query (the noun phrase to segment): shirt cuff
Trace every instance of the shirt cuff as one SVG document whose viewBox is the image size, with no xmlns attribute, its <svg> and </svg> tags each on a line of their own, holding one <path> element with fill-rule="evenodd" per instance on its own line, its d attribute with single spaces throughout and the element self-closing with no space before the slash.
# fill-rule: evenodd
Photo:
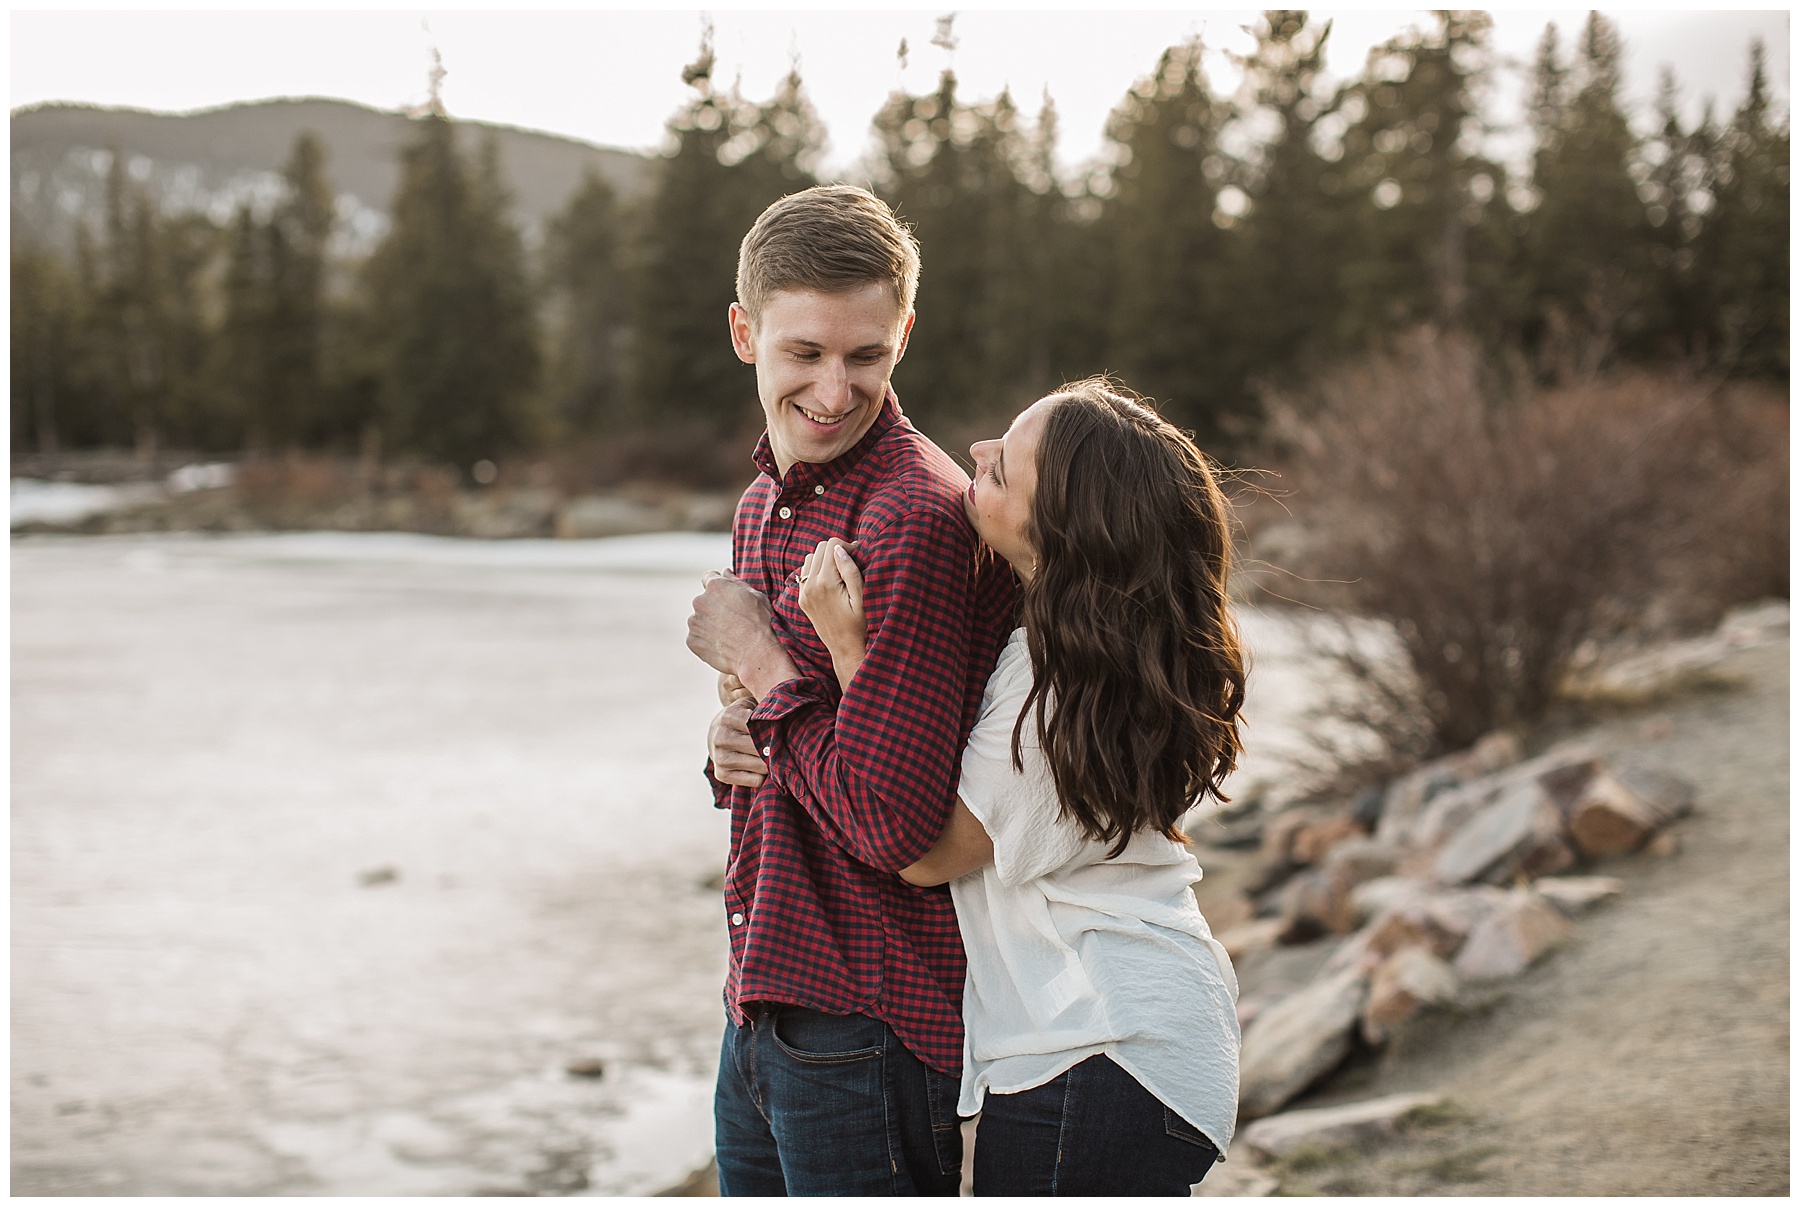
<svg viewBox="0 0 1800 1207">
<path fill-rule="evenodd" d="M 817 705 L 831 706 L 834 697 L 822 680 L 797 677 L 780 683 L 756 704 L 748 719 L 748 729 L 773 777 L 780 728 L 777 724 L 796 712 Z"/>
<path fill-rule="evenodd" d="M 705 766 L 704 773 L 712 792 L 714 807 L 720 809 L 729 809 L 732 786 L 723 783 L 714 776 L 714 765 L 711 759 L 708 759 Z"/>
</svg>

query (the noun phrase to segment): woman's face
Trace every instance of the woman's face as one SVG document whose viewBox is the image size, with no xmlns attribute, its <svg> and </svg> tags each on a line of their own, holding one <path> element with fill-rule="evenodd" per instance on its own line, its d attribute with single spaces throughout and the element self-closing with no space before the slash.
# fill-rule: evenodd
<svg viewBox="0 0 1800 1207">
<path fill-rule="evenodd" d="M 1014 567 L 1022 580 L 1029 581 L 1036 568 L 1037 554 L 1027 535 L 1037 479 L 1037 450 L 1052 402 L 1044 398 L 1019 414 L 1003 438 L 976 442 L 969 450 L 977 468 L 964 507 L 979 536 Z"/>
</svg>

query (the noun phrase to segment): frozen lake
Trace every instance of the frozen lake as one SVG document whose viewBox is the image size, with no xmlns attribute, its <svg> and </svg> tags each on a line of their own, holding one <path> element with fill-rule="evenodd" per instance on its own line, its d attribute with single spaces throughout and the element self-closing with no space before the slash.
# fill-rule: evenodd
<svg viewBox="0 0 1800 1207">
<path fill-rule="evenodd" d="M 472 542 L 394 534 L 227 537 L 168 536 L 21 540 L 12 545 L 12 1187 L 15 1194 L 647 1194 L 675 1182 L 710 1156 L 710 1089 L 719 1036 L 726 933 L 712 879 L 722 868 L 728 832 L 699 775 L 713 676 L 682 645 L 698 572 L 728 560 L 726 536 L 680 534 L 590 542 Z M 1260 661 L 1251 696 L 1258 736 L 1274 741 L 1305 688 L 1282 623 L 1247 613 L 1245 632 Z M 598 1080 L 565 1072 L 578 1059 L 604 1063 Z"/>
</svg>

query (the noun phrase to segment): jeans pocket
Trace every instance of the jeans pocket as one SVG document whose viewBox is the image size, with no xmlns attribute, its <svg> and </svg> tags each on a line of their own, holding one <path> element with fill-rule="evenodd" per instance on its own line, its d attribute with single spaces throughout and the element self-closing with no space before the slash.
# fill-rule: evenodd
<svg viewBox="0 0 1800 1207">
<path fill-rule="evenodd" d="M 781 1051 L 798 1062 L 819 1065 L 845 1064 L 879 1058 L 882 1054 L 885 1029 L 882 1023 L 865 1015 L 833 1015 L 801 1007 L 781 1007 L 775 1013 L 769 1033 Z"/>
<path fill-rule="evenodd" d="M 1169 1137 L 1187 1142 L 1203 1149 L 1210 1154 L 1214 1160 L 1218 1159 L 1217 1149 L 1211 1140 L 1197 1128 L 1169 1107 L 1164 1106 L 1165 1131 Z"/>
</svg>

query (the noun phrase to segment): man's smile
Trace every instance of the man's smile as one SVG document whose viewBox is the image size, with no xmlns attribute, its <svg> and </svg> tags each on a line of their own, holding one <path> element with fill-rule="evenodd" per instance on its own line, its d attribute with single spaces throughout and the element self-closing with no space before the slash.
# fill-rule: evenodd
<svg viewBox="0 0 1800 1207">
<path fill-rule="evenodd" d="M 822 426 L 834 426 L 842 422 L 854 412 L 855 408 L 842 414 L 832 415 L 812 411 L 796 403 L 795 408 L 807 419 Z"/>
</svg>

